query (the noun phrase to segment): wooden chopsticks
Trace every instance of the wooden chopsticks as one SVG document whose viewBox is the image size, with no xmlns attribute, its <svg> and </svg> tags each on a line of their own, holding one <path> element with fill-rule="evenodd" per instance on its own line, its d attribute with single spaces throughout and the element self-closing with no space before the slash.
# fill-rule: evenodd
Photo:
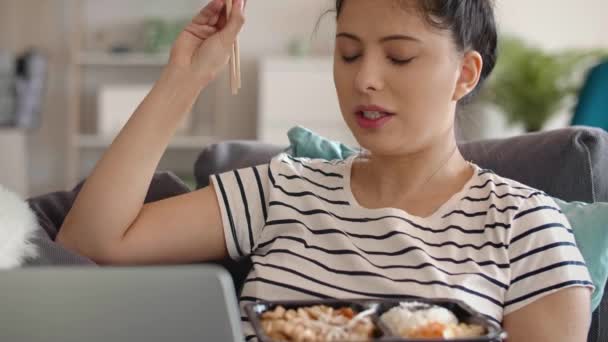
<svg viewBox="0 0 608 342">
<path fill-rule="evenodd" d="M 238 36 L 232 48 L 232 51 L 230 59 L 230 82 L 231 90 L 233 95 L 237 95 L 239 90 L 242 85 L 241 81 L 240 60 L 240 49 L 239 47 Z M 227 21 L 230 18 L 233 4 L 233 0 L 227 0 L 226 5 L 227 17 Z"/>
</svg>

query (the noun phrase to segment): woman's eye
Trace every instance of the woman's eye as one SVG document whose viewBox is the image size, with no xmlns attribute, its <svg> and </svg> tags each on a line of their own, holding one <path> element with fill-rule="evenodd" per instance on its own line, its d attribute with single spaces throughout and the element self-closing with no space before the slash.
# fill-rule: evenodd
<svg viewBox="0 0 608 342">
<path fill-rule="evenodd" d="M 414 60 L 416 58 L 414 57 L 406 59 L 398 59 L 389 57 L 389 59 L 391 62 L 392 63 L 399 66 L 408 64 Z"/>
<path fill-rule="evenodd" d="M 347 63 L 351 63 L 353 62 L 361 56 L 359 55 L 355 55 L 353 56 L 344 56 L 342 57 L 343 61 Z"/>
<path fill-rule="evenodd" d="M 388 57 L 391 63 L 392 63 L 396 65 L 404 65 L 409 64 L 412 60 L 413 62 L 414 58 L 402 59 L 400 59 Z M 343 61 L 346 63 L 352 63 L 358 59 L 362 55 L 354 55 L 352 56 L 342 56 Z"/>
</svg>

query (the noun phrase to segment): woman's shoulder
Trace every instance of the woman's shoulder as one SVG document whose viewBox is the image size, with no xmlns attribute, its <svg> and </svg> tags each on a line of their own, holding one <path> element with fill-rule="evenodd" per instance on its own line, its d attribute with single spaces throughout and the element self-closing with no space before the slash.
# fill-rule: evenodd
<svg viewBox="0 0 608 342">
<path fill-rule="evenodd" d="M 557 205 L 552 197 L 545 192 L 541 190 L 510 178 L 500 175 L 489 169 L 485 169 L 477 166 L 476 184 L 470 187 L 470 191 L 479 195 L 486 195 L 483 197 L 493 202 L 499 202 L 504 205 L 512 205 L 520 208 L 540 206 L 551 206 L 556 207 Z"/>
<path fill-rule="evenodd" d="M 313 177 L 345 178 L 347 172 L 350 159 L 344 160 L 330 160 L 311 158 L 299 157 L 295 157 L 287 153 L 282 153 L 271 159 L 270 168 L 273 173 L 280 172 L 287 172 L 291 174 L 300 176 L 307 175 Z"/>
</svg>

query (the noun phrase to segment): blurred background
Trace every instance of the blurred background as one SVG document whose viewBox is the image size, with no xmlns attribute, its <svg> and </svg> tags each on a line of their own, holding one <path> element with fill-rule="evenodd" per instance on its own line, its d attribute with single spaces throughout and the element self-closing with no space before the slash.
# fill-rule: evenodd
<svg viewBox="0 0 608 342">
<path fill-rule="evenodd" d="M 88 174 L 101 154 L 158 77 L 167 57 L 171 42 L 184 25 L 208 1 L 180 0 L 0 0 L 0 183 L 26 197 L 70 188 Z M 173 171 L 187 182 L 191 182 L 194 159 L 204 146 L 227 139 L 256 139 L 275 144 L 287 144 L 286 131 L 297 123 L 335 140 L 356 144 L 341 119 L 332 78 L 332 57 L 335 15 L 322 15 L 334 5 L 332 0 L 250 0 L 247 6 L 248 20 L 240 39 L 243 86 L 238 96 L 231 96 L 227 73 L 223 75 L 203 93 L 163 158 L 160 169 Z M 608 56 L 608 20 L 608 0 L 557 1 L 553 0 L 496 0 L 501 38 L 501 59 L 495 74 L 477 100 L 459 112 L 458 127 L 462 141 L 503 137 L 579 124 L 602 126 L 608 121 L 606 67 L 600 63 Z"/>
</svg>

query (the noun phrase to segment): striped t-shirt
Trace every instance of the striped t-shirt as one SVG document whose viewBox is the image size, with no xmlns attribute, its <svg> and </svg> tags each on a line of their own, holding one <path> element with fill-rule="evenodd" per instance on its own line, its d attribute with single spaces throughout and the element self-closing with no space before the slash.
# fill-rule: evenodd
<svg viewBox="0 0 608 342">
<path fill-rule="evenodd" d="M 258 300 L 286 300 L 340 298 L 390 298 L 407 296 L 460 299 L 497 322 L 501 322 L 504 316 L 558 290 L 574 286 L 594 287 L 567 220 L 553 200 L 542 192 L 475 166 L 474 175 L 463 188 L 429 217 L 421 218 L 396 208 L 368 209 L 357 204 L 350 187 L 350 176 L 354 157 L 343 161 L 329 161 L 294 158 L 282 153 L 268 164 L 211 177 L 220 205 L 226 242 L 230 256 L 235 259 L 251 256 L 254 267 L 245 281 L 240 300 L 242 306 Z M 243 312 L 245 335 L 253 334 Z"/>
</svg>

